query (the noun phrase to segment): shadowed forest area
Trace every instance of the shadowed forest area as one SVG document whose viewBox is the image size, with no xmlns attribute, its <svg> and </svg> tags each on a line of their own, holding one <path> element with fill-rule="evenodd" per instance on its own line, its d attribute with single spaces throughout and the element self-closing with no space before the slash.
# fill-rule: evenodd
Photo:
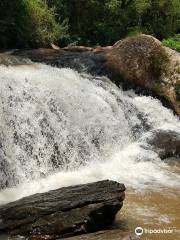
<svg viewBox="0 0 180 240">
<path fill-rule="evenodd" d="M 180 48 L 179 43 L 180 17 L 180 0 L 13 0 L 9 1 L 5 0 L 0 0 L 0 48 L 33 48 L 49 46 L 50 43 L 54 43 L 60 46 L 73 45 L 84 45 L 88 46 L 109 45 L 122 38 L 129 35 L 134 35 L 141 33 L 150 34 L 161 40 L 165 39 L 164 43 L 178 50 Z"/>
</svg>

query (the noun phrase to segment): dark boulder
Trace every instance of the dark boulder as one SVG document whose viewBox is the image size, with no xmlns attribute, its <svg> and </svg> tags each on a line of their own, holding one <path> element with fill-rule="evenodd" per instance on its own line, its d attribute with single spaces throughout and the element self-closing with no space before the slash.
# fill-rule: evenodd
<svg viewBox="0 0 180 240">
<path fill-rule="evenodd" d="M 104 229 L 113 223 L 116 213 L 121 209 L 125 195 L 125 185 L 112 181 L 105 180 L 103 181 L 87 184 L 68 187 L 50 191 L 46 193 L 42 193 L 33 195 L 8 204 L 0 207 L 0 233 L 6 233 L 12 235 L 18 235 L 29 236 L 33 239 L 48 239 L 63 238 Z"/>
<path fill-rule="evenodd" d="M 59 49 L 44 49 L 24 50 L 26 51 L 19 50 L 14 52 L 14 55 L 23 59 L 30 59 L 35 62 L 48 64 L 49 65 L 60 68 L 70 68 L 75 70 L 81 73 L 86 73 L 99 76 L 106 75 L 110 76 L 107 69 L 105 64 L 106 60 L 106 59 L 103 53 L 101 54 L 102 53 L 97 54 L 92 51 L 89 50 L 89 48 L 86 50 L 82 51 L 81 47 L 77 48 L 79 47 L 74 48 L 70 47 L 71 48 Z"/>
<path fill-rule="evenodd" d="M 157 129 L 152 132 L 151 136 L 148 137 L 147 141 L 152 147 L 154 151 L 156 151 L 161 158 L 176 157 L 180 156 L 180 137 L 179 132 L 178 132 L 171 130 Z"/>
<path fill-rule="evenodd" d="M 111 230 L 101 231 L 93 233 L 91 233 L 84 235 L 73 237 L 72 237 L 67 240 L 129 240 L 134 239 L 128 231 L 117 229 L 113 229 Z"/>
</svg>

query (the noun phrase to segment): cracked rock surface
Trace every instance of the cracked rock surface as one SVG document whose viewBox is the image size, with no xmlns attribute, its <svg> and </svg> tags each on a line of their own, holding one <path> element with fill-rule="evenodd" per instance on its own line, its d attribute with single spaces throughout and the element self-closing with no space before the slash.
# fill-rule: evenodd
<svg viewBox="0 0 180 240">
<path fill-rule="evenodd" d="M 113 223 L 116 214 L 122 207 L 125 194 L 125 185 L 113 181 L 105 180 L 98 182 L 62 188 L 44 193 L 40 193 L 23 198 L 19 200 L 0 207 L 0 233 L 7 233 L 16 236 L 18 235 L 27 236 L 31 239 L 49 239 L 64 238 L 90 232 L 92 232 L 104 229 Z"/>
</svg>

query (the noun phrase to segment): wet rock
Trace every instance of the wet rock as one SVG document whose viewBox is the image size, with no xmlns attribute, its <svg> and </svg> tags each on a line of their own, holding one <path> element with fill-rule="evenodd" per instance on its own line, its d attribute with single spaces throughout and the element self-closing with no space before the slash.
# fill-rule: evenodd
<svg viewBox="0 0 180 240">
<path fill-rule="evenodd" d="M 108 71 L 105 65 L 106 60 L 104 55 L 100 53 L 99 55 L 95 53 L 90 50 L 85 50 L 84 51 L 82 47 L 69 47 L 71 48 L 57 49 L 39 49 L 22 51 L 18 51 L 14 52 L 14 55 L 19 56 L 21 56 L 24 60 L 24 58 L 28 58 L 35 62 L 44 63 L 53 66 L 61 68 L 71 68 L 81 73 L 87 73 L 89 74 L 102 76 L 103 75 L 109 75 Z"/>
<path fill-rule="evenodd" d="M 81 46 L 71 46 L 67 47 L 65 47 L 62 49 L 66 51 L 77 52 L 82 52 L 93 51 L 93 48 L 89 47 Z"/>
<path fill-rule="evenodd" d="M 12 65 L 16 65 L 29 64 L 30 62 L 30 60 L 26 58 L 22 58 L 21 56 L 17 56 L 13 55 L 13 51 L 9 51 L 11 52 L 0 53 L 0 65 L 5 65 L 7 66 Z"/>
<path fill-rule="evenodd" d="M 151 136 L 149 138 L 148 136 L 147 142 L 151 145 L 152 145 L 154 151 L 156 151 L 160 157 L 164 159 L 164 158 L 171 157 L 180 156 L 180 136 L 178 132 L 171 130 L 160 129 L 153 131 Z"/>
<path fill-rule="evenodd" d="M 130 233 L 129 232 L 116 229 L 115 230 L 111 230 L 101 231 L 94 233 L 87 234 L 85 235 L 79 236 L 68 238 L 68 240 L 130 240 L 132 239 L 130 235 Z M 136 239 L 137 238 L 132 238 L 134 239 Z"/>
<path fill-rule="evenodd" d="M 98 182 L 70 187 L 62 188 L 45 193 L 36 194 L 8 204 L 0 207 L 0 233 L 7 233 L 11 235 L 18 235 L 29 236 L 33 239 L 47 239 L 64 238 L 72 236 L 100 230 L 104 229 L 113 223 L 116 214 L 122 207 L 125 194 L 125 189 L 124 185 L 113 181 L 106 180 Z"/>
</svg>

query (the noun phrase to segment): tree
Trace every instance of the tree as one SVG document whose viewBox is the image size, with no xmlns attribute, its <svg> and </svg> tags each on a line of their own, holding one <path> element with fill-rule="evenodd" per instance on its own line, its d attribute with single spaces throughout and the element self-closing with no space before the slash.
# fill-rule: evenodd
<svg viewBox="0 0 180 240">
<path fill-rule="evenodd" d="M 107 45 L 112 44 L 118 40 L 128 35 L 140 32 L 150 34 L 160 39 L 166 38 L 179 32 L 180 28 L 180 0 L 13 0 L 9 1 L 5 0 L 0 0 L 0 44 L 10 46 L 18 46 L 16 47 L 27 46 L 35 47 L 42 46 L 46 46 L 53 42 L 57 42 L 60 46 L 69 44 L 98 45 Z"/>
<path fill-rule="evenodd" d="M 145 10 L 142 15 L 142 23 L 141 28 L 145 30 L 145 32 L 149 33 L 155 36 L 160 39 L 162 39 L 173 35 L 177 33 L 178 33 L 180 24 L 180 1 L 178 0 L 149 0 L 149 2 L 148 6 Z"/>
<path fill-rule="evenodd" d="M 67 26 L 61 23 L 57 23 L 55 20 L 55 13 L 53 8 L 49 8 L 45 1 L 41 0 L 15 0 L 9 1 L 5 0 L 1 0 L 0 5 L 0 41 L 1 47 L 31 47 L 46 46 L 60 38 L 66 34 L 67 30 Z"/>
<path fill-rule="evenodd" d="M 174 34 L 178 32 L 180 17 L 180 0 L 103 0 L 99 1 L 95 0 L 48 0 L 48 4 L 52 7 L 55 6 L 57 14 L 63 17 L 63 19 L 68 19 L 69 23 L 70 38 L 67 39 L 67 43 L 71 43 L 93 45 L 99 44 L 104 45 L 111 44 L 130 33 L 135 32 L 141 32 L 151 34 L 161 39 Z"/>
</svg>

